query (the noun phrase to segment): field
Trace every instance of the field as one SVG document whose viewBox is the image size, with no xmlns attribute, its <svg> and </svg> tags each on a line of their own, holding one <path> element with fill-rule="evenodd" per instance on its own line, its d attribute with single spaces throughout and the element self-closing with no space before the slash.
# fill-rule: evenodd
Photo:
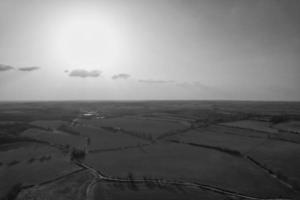
<svg viewBox="0 0 300 200">
<path fill-rule="evenodd" d="M 275 128 L 276 128 L 280 131 L 285 131 L 297 134 L 300 134 L 300 122 L 298 121 L 289 121 L 291 122 L 281 123 L 275 126 Z"/>
<path fill-rule="evenodd" d="M 85 145 L 85 140 L 83 137 L 75 135 L 72 135 L 64 132 L 58 131 L 47 131 L 36 129 L 29 129 L 19 134 L 24 137 L 36 139 L 40 141 L 46 142 L 50 144 L 57 145 L 70 145 L 68 146 L 83 148 Z"/>
<path fill-rule="evenodd" d="M 270 122 L 266 122 L 251 120 L 242 120 L 240 121 L 230 122 L 226 123 L 222 123 L 222 125 L 227 126 L 239 128 L 244 129 L 249 129 L 255 131 L 270 133 L 274 133 L 278 132 L 278 130 L 269 126 L 272 124 Z"/>
<path fill-rule="evenodd" d="M 212 185 L 229 190 L 234 187 L 236 192 L 242 193 L 253 196 L 272 197 L 267 194 L 285 195 L 287 191 L 279 184 L 258 168 L 248 163 L 247 160 L 239 159 L 229 155 L 207 149 L 174 144 L 160 144 L 143 148 L 144 151 L 137 149 L 132 149 L 124 151 L 119 151 L 96 154 L 90 154 L 86 159 L 86 163 L 96 169 L 101 170 L 106 174 L 124 177 L 131 173 L 135 177 L 141 179 L 145 176 L 153 178 L 161 178 L 171 180 L 184 180 L 192 182 L 199 182 L 208 185 Z M 259 187 L 256 183 L 260 183 Z"/>
<path fill-rule="evenodd" d="M 298 162 L 300 158 L 300 144 L 291 144 L 287 142 L 269 141 L 264 144 L 258 147 L 251 152 L 250 151 L 250 155 L 255 159 L 262 163 L 273 171 L 278 173 L 286 178 L 290 179 L 291 183 L 294 183 L 299 185 L 300 181 L 300 163 Z M 289 163 L 288 165 L 285 163 Z"/>
<path fill-rule="evenodd" d="M 127 147 L 150 143 L 146 140 L 140 139 L 139 137 L 135 137 L 121 132 L 113 132 L 109 131 L 99 128 L 88 127 L 78 125 L 80 126 L 76 126 L 76 130 L 80 131 L 80 135 L 84 137 L 89 138 L 89 141 L 87 146 L 88 150 L 93 151 L 97 151 L 114 149 L 123 148 Z"/>
<path fill-rule="evenodd" d="M 299 132 L 300 116 L 300 103 L 275 102 L 211 101 L 180 101 L 92 102 L 69 102 L 30 102 L 0 103 L 0 200 L 84 199 L 92 200 L 101 199 L 188 199 L 228 200 L 233 199 L 300 199 L 300 136 Z"/>
<path fill-rule="evenodd" d="M 0 152 L 0 156 L 2 165 L 0 168 L 0 186 L 1 196 L 3 196 L 11 187 L 20 183 L 24 186 L 39 184 L 45 181 L 57 178 L 80 168 L 71 164 L 69 160 L 69 157 L 63 154 L 55 148 L 39 144 L 31 143 L 20 144 L 18 146 L 13 149 L 8 149 Z"/>
<path fill-rule="evenodd" d="M 124 199 L 138 200 L 143 199 L 143 200 L 162 199 L 171 200 L 194 199 L 218 200 L 222 200 L 224 197 L 219 194 L 212 194 L 206 191 L 199 192 L 197 189 L 193 189 L 189 188 L 185 189 L 175 186 L 162 187 L 164 186 L 150 188 L 144 183 L 140 184 L 136 184 L 136 189 L 132 189 L 130 185 L 122 183 L 121 184 L 109 183 L 100 183 L 96 185 L 94 194 L 93 198 L 98 199 L 106 199 L 108 198 L 113 200 Z"/>
<path fill-rule="evenodd" d="M 181 123 L 178 123 L 174 122 L 140 118 L 126 117 L 120 117 L 122 118 L 117 117 L 117 118 L 102 119 L 88 120 L 90 121 L 83 120 L 79 122 L 84 124 L 88 123 L 90 127 L 91 126 L 96 127 L 110 128 L 113 130 L 119 130 L 131 133 L 141 137 L 146 136 L 150 136 L 153 138 L 155 138 L 165 133 L 186 129 L 187 127 L 188 126 Z"/>
</svg>

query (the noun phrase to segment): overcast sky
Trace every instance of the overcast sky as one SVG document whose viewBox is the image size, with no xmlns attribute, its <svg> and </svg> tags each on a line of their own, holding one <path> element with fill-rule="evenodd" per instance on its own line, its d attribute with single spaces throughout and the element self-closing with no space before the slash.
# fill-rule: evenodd
<svg viewBox="0 0 300 200">
<path fill-rule="evenodd" d="M 151 0 L 117 0 L 97 1 L 87 0 L 83 1 L 59 0 L 0 0 L 0 100 L 109 100 L 175 99 L 289 100 L 300 101 L 300 0 L 295 0 Z"/>
</svg>

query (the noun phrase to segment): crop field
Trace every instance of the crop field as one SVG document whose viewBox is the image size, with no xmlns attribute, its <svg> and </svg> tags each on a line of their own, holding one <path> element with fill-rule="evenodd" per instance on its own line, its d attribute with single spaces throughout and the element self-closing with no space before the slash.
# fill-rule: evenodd
<svg viewBox="0 0 300 200">
<path fill-rule="evenodd" d="M 176 123 L 168 121 L 150 120 L 141 119 L 137 118 L 129 117 L 123 117 L 121 118 L 116 118 L 102 119 L 90 120 L 88 123 L 89 125 L 97 127 L 110 127 L 114 129 L 119 129 L 130 132 L 135 133 L 140 135 L 147 134 L 151 135 L 155 138 L 164 133 L 166 133 L 172 131 L 180 130 L 186 128 L 187 126 L 181 123 Z"/>
<path fill-rule="evenodd" d="M 86 197 L 86 190 L 88 187 L 91 181 L 92 177 L 92 175 L 86 171 L 78 171 L 78 173 L 76 173 L 70 174 L 56 181 L 46 184 L 42 185 L 39 187 L 26 190 L 22 191 L 19 195 L 17 199 L 19 200 L 32 199 L 41 199 L 62 200 L 67 199 L 78 200 L 85 199 Z"/>
<path fill-rule="evenodd" d="M 30 144 L 19 144 L 19 148 L 9 149 L 0 152 L 0 162 L 3 164 L 0 167 L 0 180 L 6 180 L 0 182 L 0 187 L 1 195 L 5 194 L 12 186 L 21 183 L 25 186 L 28 185 L 37 184 L 58 177 L 75 170 L 79 167 L 71 165 L 70 161 L 68 156 L 64 155 L 59 151 L 55 148 L 44 145 L 32 143 Z"/>
<path fill-rule="evenodd" d="M 185 189 L 178 186 L 154 186 L 148 185 L 144 183 L 141 183 L 134 185 L 134 190 L 131 185 L 127 183 L 98 183 L 95 187 L 93 197 L 96 199 L 104 199 L 108 198 L 112 200 L 127 199 L 134 200 L 138 200 L 142 199 L 145 200 L 160 199 L 171 200 L 194 199 L 219 200 L 223 200 L 225 198 L 219 194 L 212 194 L 208 192 L 204 191 L 200 193 L 196 189 L 190 188 Z"/>
<path fill-rule="evenodd" d="M 0 103 L 0 199 L 6 200 L 85 199 L 89 200 L 108 199 L 161 199 L 248 200 L 277 200 L 281 199 L 292 200 L 300 198 L 300 136 L 299 132 L 300 116 L 300 104 L 295 102 L 247 102 L 225 101 L 183 101 L 87 102 L 32 102 Z"/>
<path fill-rule="evenodd" d="M 173 144 L 160 144 L 144 148 L 144 151 L 137 149 L 132 149 L 124 151 L 118 151 L 105 153 L 93 154 L 86 158 L 86 163 L 91 166 L 97 169 L 102 169 L 103 172 L 109 175 L 124 177 L 131 173 L 134 177 L 142 179 L 145 176 L 156 178 L 187 180 L 224 188 L 226 189 L 235 188 L 235 191 L 251 195 L 257 194 L 267 198 L 269 193 L 280 195 L 286 194 L 287 191 L 281 188 L 279 184 L 258 168 L 252 165 L 243 159 L 236 159 L 235 157 L 206 149 Z M 258 182 L 261 183 L 260 187 L 256 187 Z"/>
<path fill-rule="evenodd" d="M 58 120 L 36 120 L 38 121 L 34 121 L 29 124 L 31 124 L 36 126 L 39 127 L 46 129 L 57 129 L 61 126 L 63 125 L 67 125 L 68 123 L 69 122 Z"/>
<path fill-rule="evenodd" d="M 87 146 L 88 150 L 100 150 L 113 149 L 126 147 L 131 146 L 135 146 L 148 143 L 150 142 L 144 140 L 121 132 L 112 132 L 99 128 L 94 128 L 80 125 L 76 127 L 76 130 L 80 132 L 80 135 L 86 138 L 90 138 Z"/>
<path fill-rule="evenodd" d="M 234 128 L 236 127 L 223 126 L 219 124 L 215 124 L 217 125 L 212 125 L 208 127 L 206 127 L 206 131 L 207 130 L 214 132 L 221 133 L 228 135 L 233 135 L 245 137 L 260 138 L 267 138 L 269 137 L 269 133 L 256 131 L 246 129 Z"/>
<path fill-rule="evenodd" d="M 226 123 L 221 124 L 223 125 L 233 127 L 241 128 L 246 129 L 250 129 L 255 131 L 259 131 L 269 133 L 276 133 L 277 131 L 278 130 L 270 127 L 270 123 L 266 122 L 257 121 L 251 120 L 241 120 L 243 121 L 238 121 Z"/>
<path fill-rule="evenodd" d="M 277 129 L 282 130 L 280 131 L 285 131 L 297 134 L 300 134 L 300 122 L 298 121 L 289 121 L 291 122 L 280 123 L 275 126 L 273 126 Z"/>
<path fill-rule="evenodd" d="M 263 145 L 267 139 L 268 138 L 250 137 L 234 134 L 218 132 L 205 128 L 201 129 L 197 129 L 186 132 L 182 134 L 180 134 L 170 137 L 170 141 L 179 142 L 190 144 L 195 144 L 204 145 L 208 147 L 218 147 L 230 150 L 234 150 L 245 153 L 250 151 L 260 145 Z"/>
<path fill-rule="evenodd" d="M 287 142 L 272 141 L 268 141 L 268 142 L 260 146 L 253 150 L 250 154 L 253 158 L 264 164 L 273 171 L 286 176 L 287 178 L 291 179 L 291 182 L 295 184 L 300 184 L 300 162 L 299 164 L 300 156 L 300 144 L 291 144 Z"/>
<path fill-rule="evenodd" d="M 71 135 L 67 133 L 60 131 L 47 131 L 36 129 L 29 129 L 21 133 L 21 137 L 22 136 L 39 140 L 40 141 L 48 142 L 48 143 L 56 145 L 68 145 L 74 147 L 82 148 L 84 147 L 86 143 L 85 138 L 79 136 Z"/>
</svg>

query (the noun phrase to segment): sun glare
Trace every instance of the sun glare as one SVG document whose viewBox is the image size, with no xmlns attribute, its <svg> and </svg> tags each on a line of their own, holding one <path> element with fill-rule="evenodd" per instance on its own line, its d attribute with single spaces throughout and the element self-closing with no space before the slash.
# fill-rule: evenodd
<svg viewBox="0 0 300 200">
<path fill-rule="evenodd" d="M 111 20 L 99 15 L 82 14 L 84 15 L 69 16 L 64 20 L 62 20 L 54 38 L 55 42 L 55 49 L 56 53 L 64 63 L 73 66 L 84 68 L 93 68 L 97 67 L 109 71 L 122 59 L 124 48 L 124 43 L 125 41 L 119 27 Z"/>
</svg>

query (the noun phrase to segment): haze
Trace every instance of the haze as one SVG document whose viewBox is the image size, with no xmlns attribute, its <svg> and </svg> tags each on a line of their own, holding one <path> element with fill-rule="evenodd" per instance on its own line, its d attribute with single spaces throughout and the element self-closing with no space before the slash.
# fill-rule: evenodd
<svg viewBox="0 0 300 200">
<path fill-rule="evenodd" d="M 140 0 L 72 1 L 47 0 L 43 1 L 0 0 L 0 101 L 15 100 L 108 100 L 183 99 L 189 100 L 196 99 L 295 101 L 300 101 L 300 56 L 300 4 L 298 0 L 281 1 L 277 0 L 200 0 L 146 1 Z"/>
</svg>

